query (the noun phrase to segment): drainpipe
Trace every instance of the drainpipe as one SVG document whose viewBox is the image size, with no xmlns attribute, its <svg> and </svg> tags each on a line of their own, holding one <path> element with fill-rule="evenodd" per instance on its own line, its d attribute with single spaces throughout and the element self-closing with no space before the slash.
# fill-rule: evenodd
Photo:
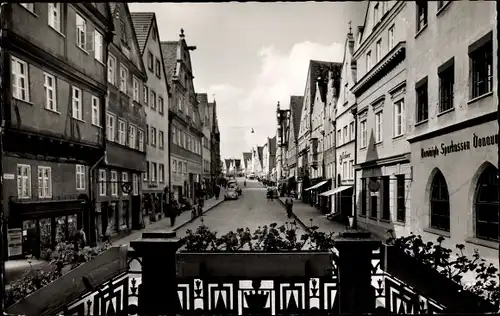
<svg viewBox="0 0 500 316">
<path fill-rule="evenodd" d="M 353 225 L 352 229 L 357 227 L 357 196 L 356 192 L 357 180 L 356 172 L 354 172 L 354 181 L 353 194 L 352 213 L 353 221 Z M 357 112 L 357 105 L 355 105 L 355 106 L 351 111 L 352 114 L 354 118 L 355 131 L 354 156 L 354 161 L 353 165 L 357 165 L 357 155 L 358 149 L 357 151 L 358 142 L 357 133 L 358 129 Z"/>
</svg>

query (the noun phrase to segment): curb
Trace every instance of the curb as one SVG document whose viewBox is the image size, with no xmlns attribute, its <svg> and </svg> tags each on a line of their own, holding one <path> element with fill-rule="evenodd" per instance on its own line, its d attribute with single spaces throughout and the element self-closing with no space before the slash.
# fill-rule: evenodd
<svg viewBox="0 0 500 316">
<path fill-rule="evenodd" d="M 296 214 L 292 212 L 292 215 L 296 222 L 306 231 L 310 231 L 310 227 L 305 224 Z M 286 211 L 286 206 L 283 201 L 279 198 L 278 199 L 278 200 L 280 203 L 285 209 Z"/>
<path fill-rule="evenodd" d="M 198 216 L 194 218 L 191 218 L 178 226 L 172 229 L 174 232 L 187 225 L 191 223 L 198 218 Z M 208 212 L 214 208 L 226 201 L 223 199 L 208 208 L 202 212 L 202 215 L 206 214 Z"/>
</svg>

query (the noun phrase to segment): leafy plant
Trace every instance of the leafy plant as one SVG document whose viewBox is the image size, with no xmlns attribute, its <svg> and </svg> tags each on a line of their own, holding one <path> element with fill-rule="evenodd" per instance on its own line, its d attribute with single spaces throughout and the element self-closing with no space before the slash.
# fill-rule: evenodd
<svg viewBox="0 0 500 316">
<path fill-rule="evenodd" d="M 6 305 L 9 306 L 13 304 L 50 283 L 63 275 L 65 271 L 71 270 L 84 263 L 89 261 L 110 247 L 109 242 L 95 247 L 86 247 L 82 249 L 75 250 L 73 243 L 59 242 L 53 250 L 49 249 L 44 249 L 44 253 L 50 260 L 49 266 L 44 268 L 34 269 L 31 265 L 32 256 L 28 256 L 28 262 L 30 265 L 31 269 L 25 273 L 22 277 L 13 282 L 6 287 L 6 297 L 7 295 Z"/>
<path fill-rule="evenodd" d="M 395 246 L 401 249 L 409 255 L 417 259 L 424 264 L 431 266 L 453 281 L 463 286 L 467 290 L 486 299 L 494 304 L 498 304 L 500 296 L 500 291 L 498 287 L 498 269 L 491 263 L 487 263 L 485 259 L 480 257 L 478 250 L 475 249 L 471 259 L 464 254 L 465 245 L 459 243 L 455 246 L 457 251 L 454 255 L 452 250 L 441 245 L 445 239 L 443 236 L 439 236 L 436 243 L 430 241 L 424 242 L 421 236 L 412 233 L 408 236 L 404 236 L 395 238 L 392 229 L 387 232 L 392 236 L 388 238 L 387 243 Z M 464 285 L 462 282 L 464 275 L 472 272 L 475 276 L 475 280 L 473 284 Z"/>
<path fill-rule="evenodd" d="M 232 252 L 244 250 L 269 252 L 288 251 L 298 251 L 304 249 L 319 251 L 327 251 L 333 248 L 334 243 L 333 241 L 334 233 L 317 232 L 318 227 L 312 227 L 300 236 L 297 232 L 297 223 L 294 221 L 280 226 L 275 223 L 259 227 L 253 232 L 248 228 L 239 228 L 234 231 L 230 231 L 224 235 L 218 237 L 216 232 L 211 231 L 206 225 L 202 224 L 195 231 L 187 230 L 186 235 L 182 240 L 187 251 L 196 252 L 206 251 L 219 252 Z"/>
</svg>

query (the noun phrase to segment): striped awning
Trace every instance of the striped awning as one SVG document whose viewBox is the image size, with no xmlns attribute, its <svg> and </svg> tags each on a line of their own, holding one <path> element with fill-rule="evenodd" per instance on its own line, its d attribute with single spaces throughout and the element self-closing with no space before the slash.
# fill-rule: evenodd
<svg viewBox="0 0 500 316">
<path fill-rule="evenodd" d="M 318 188 L 327 183 L 327 181 L 322 181 L 304 190 L 307 191 L 312 190 Z"/>
</svg>

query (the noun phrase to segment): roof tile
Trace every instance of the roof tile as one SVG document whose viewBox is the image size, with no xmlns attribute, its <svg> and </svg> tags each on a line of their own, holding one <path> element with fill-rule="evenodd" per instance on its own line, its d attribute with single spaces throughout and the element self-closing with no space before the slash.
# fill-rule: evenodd
<svg viewBox="0 0 500 316">
<path fill-rule="evenodd" d="M 133 23 L 134 28 L 136 33 L 137 41 L 142 55 L 143 53 L 151 25 L 155 16 L 154 12 L 131 12 L 131 16 Z"/>
</svg>

